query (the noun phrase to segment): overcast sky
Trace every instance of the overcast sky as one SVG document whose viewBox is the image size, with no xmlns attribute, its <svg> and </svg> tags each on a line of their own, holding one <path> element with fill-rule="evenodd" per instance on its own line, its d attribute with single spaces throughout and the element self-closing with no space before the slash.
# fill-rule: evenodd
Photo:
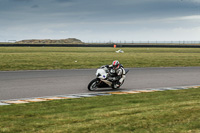
<svg viewBox="0 0 200 133">
<path fill-rule="evenodd" d="M 200 0 L 0 0 L 0 41 L 31 39 L 55 39 L 76 38 L 86 42 L 91 41 L 141 41 L 183 41 L 200 41 Z"/>
</svg>

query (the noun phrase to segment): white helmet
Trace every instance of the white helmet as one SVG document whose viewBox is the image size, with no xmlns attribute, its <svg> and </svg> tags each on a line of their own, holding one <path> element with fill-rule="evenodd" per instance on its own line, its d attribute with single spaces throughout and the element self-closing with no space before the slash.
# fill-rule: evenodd
<svg viewBox="0 0 200 133">
<path fill-rule="evenodd" d="M 112 65 L 113 69 L 118 69 L 120 64 L 118 60 L 114 60 L 116 61 L 113 61 Z"/>
</svg>

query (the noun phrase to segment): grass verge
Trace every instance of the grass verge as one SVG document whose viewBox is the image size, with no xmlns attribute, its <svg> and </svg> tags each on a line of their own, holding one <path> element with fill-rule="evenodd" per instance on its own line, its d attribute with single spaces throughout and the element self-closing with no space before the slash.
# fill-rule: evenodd
<svg viewBox="0 0 200 133">
<path fill-rule="evenodd" d="M 200 48 L 122 48 L 126 53 L 118 53 L 114 52 L 119 49 L 109 48 L 85 48 L 77 47 L 79 48 L 61 47 L 0 47 L 0 61 L 1 59 L 0 67 L 0 71 L 21 70 L 35 70 L 58 69 L 69 69 L 92 68 L 97 68 L 102 65 L 109 64 L 114 60 L 118 60 L 126 67 L 175 67 L 179 66 L 183 67 L 190 66 L 200 66 Z"/>
<path fill-rule="evenodd" d="M 154 132 L 167 133 L 171 132 L 184 133 L 200 133 L 200 87 L 195 89 L 170 91 L 146 93 L 134 94 L 105 96 L 79 99 L 50 101 L 46 102 L 23 104 L 18 105 L 0 106 L 0 132 L 41 132 L 54 132 L 52 133 L 61 132 L 130 132 L 145 133 Z"/>
</svg>

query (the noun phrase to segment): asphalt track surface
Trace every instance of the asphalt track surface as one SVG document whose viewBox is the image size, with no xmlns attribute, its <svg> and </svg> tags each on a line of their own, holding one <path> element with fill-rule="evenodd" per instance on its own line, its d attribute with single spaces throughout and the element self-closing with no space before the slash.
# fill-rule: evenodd
<svg viewBox="0 0 200 133">
<path fill-rule="evenodd" d="M 61 95 L 83 93 L 89 93 L 87 86 L 90 81 L 95 78 L 96 69 L 80 69 L 76 70 L 49 70 L 27 71 L 0 71 L 0 100 L 16 99 L 23 98 L 37 97 L 48 96 Z M 200 67 L 170 67 L 168 68 L 127 68 L 130 70 L 124 83 L 120 90 L 148 89 L 149 88 L 172 87 L 181 86 L 200 85 Z M 100 89 L 94 92 L 99 92 L 110 91 L 110 88 L 103 88 L 105 89 Z"/>
</svg>

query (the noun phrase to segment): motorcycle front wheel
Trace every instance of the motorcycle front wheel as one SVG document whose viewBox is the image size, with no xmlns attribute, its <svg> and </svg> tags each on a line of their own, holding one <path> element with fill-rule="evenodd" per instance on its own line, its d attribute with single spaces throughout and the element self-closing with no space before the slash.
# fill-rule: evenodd
<svg viewBox="0 0 200 133">
<path fill-rule="evenodd" d="M 93 79 L 88 85 L 88 89 L 89 91 L 93 91 L 97 89 L 99 80 L 97 79 Z"/>
</svg>

